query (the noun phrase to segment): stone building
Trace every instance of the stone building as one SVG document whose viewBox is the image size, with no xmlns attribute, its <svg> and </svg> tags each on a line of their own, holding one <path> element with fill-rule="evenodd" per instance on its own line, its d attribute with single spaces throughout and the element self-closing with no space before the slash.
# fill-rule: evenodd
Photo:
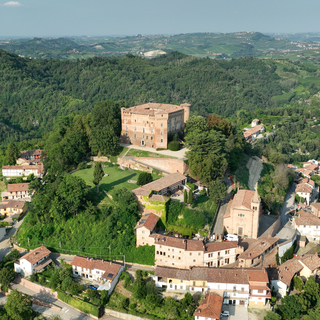
<svg viewBox="0 0 320 320">
<path fill-rule="evenodd" d="M 135 227 L 136 239 L 136 247 L 141 246 L 139 245 L 143 246 L 148 244 L 150 246 L 154 245 L 154 236 L 153 234 L 156 226 L 160 217 L 155 214 L 151 213 L 146 213 L 142 215 L 142 216 Z"/>
<path fill-rule="evenodd" d="M 261 212 L 261 200 L 258 195 L 257 191 L 243 190 L 239 190 L 235 195 L 233 199 L 230 200 L 224 217 L 223 223 L 225 228 L 229 234 L 236 234 L 242 237 L 247 236 L 250 238 L 258 238 L 259 219 Z"/>
<path fill-rule="evenodd" d="M 154 103 L 148 103 L 142 105 L 134 106 L 128 109 L 124 108 L 121 109 L 121 121 L 122 125 L 121 136 L 121 142 L 135 145 L 151 147 L 152 148 L 167 148 L 168 140 L 168 135 L 183 131 L 186 123 L 190 116 L 190 104 L 181 104 L 180 106 L 168 104 Z"/>
</svg>

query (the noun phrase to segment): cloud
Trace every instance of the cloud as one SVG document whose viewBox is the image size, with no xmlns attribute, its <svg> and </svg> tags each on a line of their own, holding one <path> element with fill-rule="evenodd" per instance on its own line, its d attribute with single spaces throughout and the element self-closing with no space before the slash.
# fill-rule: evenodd
<svg viewBox="0 0 320 320">
<path fill-rule="evenodd" d="M 11 1 L 7 2 L 2 5 L 7 6 L 14 7 L 23 5 L 19 2 L 15 1 Z"/>
</svg>

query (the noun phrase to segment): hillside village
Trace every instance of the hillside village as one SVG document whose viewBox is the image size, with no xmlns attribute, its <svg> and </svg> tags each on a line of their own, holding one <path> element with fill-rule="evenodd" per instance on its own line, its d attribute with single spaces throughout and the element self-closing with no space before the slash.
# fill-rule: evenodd
<svg viewBox="0 0 320 320">
<path fill-rule="evenodd" d="M 160 311 L 162 303 L 171 302 L 180 313 L 171 317 L 185 319 L 248 319 L 248 310 L 259 310 L 264 313 L 274 311 L 278 305 L 280 315 L 285 313 L 281 307 L 287 297 L 298 296 L 303 287 L 319 281 L 320 268 L 319 247 L 320 236 L 319 169 L 319 161 L 313 160 L 302 163 L 302 169 L 292 164 L 287 165 L 293 182 L 288 185 L 280 213 L 270 214 L 265 202 L 259 194 L 260 172 L 248 172 L 258 177 L 251 191 L 242 187 L 235 172 L 231 173 L 224 164 L 216 169 L 222 171 L 213 182 L 201 178 L 202 166 L 199 173 L 192 166 L 192 143 L 188 141 L 188 135 L 193 129 L 197 133 L 191 140 L 204 133 L 197 131 L 200 124 L 204 125 L 202 117 L 190 117 L 190 104 L 173 105 L 156 103 L 149 103 L 128 108 L 121 108 L 121 125 L 120 144 L 123 149 L 121 156 L 115 158 L 98 155 L 86 160 L 65 175 L 65 188 L 58 195 L 68 208 L 78 201 L 77 195 L 68 203 L 65 194 L 82 193 L 79 198 L 90 192 L 99 205 L 118 206 L 136 213 L 136 220 L 125 226 L 120 222 L 118 233 L 132 233 L 135 244 L 134 250 L 146 250 L 151 266 L 140 262 L 136 263 L 129 254 L 112 252 L 112 248 L 99 247 L 95 254 L 88 253 L 84 244 L 82 249 L 65 248 L 59 239 L 59 245 L 46 245 L 47 239 L 42 237 L 43 243 L 23 234 L 27 225 L 25 221 L 14 237 L 9 229 L 22 222 L 34 210 L 34 197 L 40 197 L 41 191 L 53 169 L 49 165 L 53 155 L 43 150 L 24 150 L 17 156 L 16 165 L 2 166 L 2 176 L 7 188 L 1 193 L 0 214 L 4 224 L 1 228 L 2 238 L 6 238 L 5 228 L 10 235 L 10 244 L 15 248 L 12 252 L 22 252 L 11 261 L 18 279 L 15 288 L 48 293 L 54 299 L 59 299 L 72 306 L 96 317 L 106 314 L 114 315 L 113 310 L 153 319 L 167 317 Z M 252 119 L 251 128 L 243 131 L 243 140 L 253 144 L 266 131 L 258 119 Z M 115 173 L 124 174 L 123 178 L 114 180 L 115 189 L 108 189 L 103 185 L 108 183 Z M 81 176 L 91 180 L 101 177 L 89 185 L 76 180 L 74 185 L 67 185 Z M 203 203 L 211 203 L 211 210 L 204 211 Z M 69 215 L 77 217 L 80 206 Z M 61 206 L 58 201 L 50 209 L 54 217 L 54 206 Z M 137 258 L 142 251 L 132 251 Z M 222 119 L 216 118 L 218 125 L 223 123 Z M 126 190 L 121 189 L 121 184 L 126 184 Z M 223 189 L 220 196 L 218 189 L 217 185 Z M 258 159 L 265 164 L 268 159 Z M 57 260 L 57 251 L 61 259 Z"/>
</svg>

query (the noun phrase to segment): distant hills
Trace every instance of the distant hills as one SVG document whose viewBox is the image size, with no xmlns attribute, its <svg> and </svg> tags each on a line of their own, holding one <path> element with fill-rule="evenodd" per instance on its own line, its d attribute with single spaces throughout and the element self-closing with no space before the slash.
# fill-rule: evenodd
<svg viewBox="0 0 320 320">
<path fill-rule="evenodd" d="M 217 59 L 225 59 L 249 56 L 264 58 L 277 58 L 286 57 L 289 53 L 294 55 L 289 59 L 314 56 L 312 51 L 319 49 L 320 39 L 320 34 L 289 34 L 283 35 L 277 34 L 267 35 L 257 32 L 238 32 L 236 33 L 197 33 L 173 35 L 142 35 L 122 37 L 81 37 L 45 38 L 0 40 L 0 49 L 25 57 L 33 59 L 47 59 L 51 58 L 68 59 L 74 60 L 97 56 L 122 56 L 129 53 L 143 56 L 145 52 L 156 50 L 162 50 L 166 52 L 177 51 L 189 55 L 200 57 L 207 57 Z"/>
</svg>

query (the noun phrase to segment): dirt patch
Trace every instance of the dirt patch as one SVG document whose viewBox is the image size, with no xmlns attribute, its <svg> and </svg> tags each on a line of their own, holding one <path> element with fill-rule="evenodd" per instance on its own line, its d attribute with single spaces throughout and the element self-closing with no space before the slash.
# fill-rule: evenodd
<svg viewBox="0 0 320 320">
<path fill-rule="evenodd" d="M 266 315 L 267 311 L 266 309 L 250 308 L 248 308 L 248 319 L 251 320 L 263 320 L 265 315 Z"/>
<path fill-rule="evenodd" d="M 132 298 L 132 293 L 126 289 L 124 287 L 124 280 L 120 280 L 122 281 L 119 281 L 115 289 L 115 292 L 119 293 L 128 298 Z"/>
</svg>

